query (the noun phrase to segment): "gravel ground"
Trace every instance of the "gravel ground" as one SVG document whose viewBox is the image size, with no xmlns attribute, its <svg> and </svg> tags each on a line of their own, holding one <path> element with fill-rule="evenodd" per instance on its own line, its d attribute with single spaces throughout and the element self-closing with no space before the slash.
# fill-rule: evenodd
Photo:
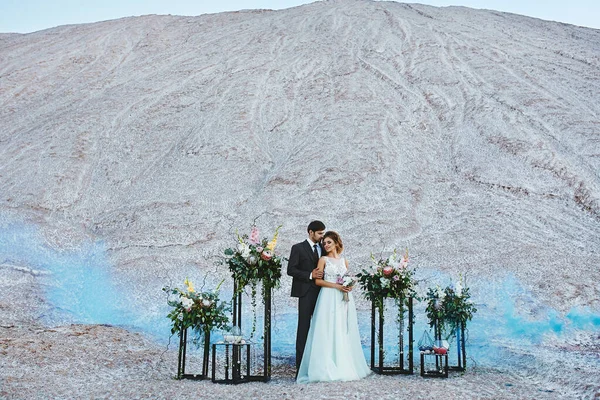
<svg viewBox="0 0 600 400">
<path fill-rule="evenodd" d="M 504 370 L 474 367 L 463 373 L 451 373 L 449 379 L 423 379 L 417 374 L 410 376 L 382 376 L 374 375 L 359 381 L 339 383 L 318 383 L 300 386 L 294 382 L 292 365 L 279 362 L 274 365 L 273 376 L 271 382 L 234 385 L 213 384 L 209 381 L 176 380 L 177 351 L 175 345 L 167 348 L 139 333 L 131 332 L 117 327 L 101 325 L 69 325 L 54 327 L 43 326 L 37 318 L 49 308 L 38 294 L 36 274 L 29 271 L 3 268 L 0 283 L 0 314 L 2 322 L 0 329 L 0 398 L 9 399 L 84 398 L 88 399 L 111 398 L 135 399 L 148 398 L 228 398 L 285 399 L 400 398 L 423 399 L 437 398 L 544 399 L 588 397 L 593 399 L 599 388 L 594 382 L 593 368 L 576 375 L 563 375 L 564 383 L 555 376 L 548 376 L 533 369 Z M 560 350 L 575 355 L 580 351 L 592 352 L 598 349 L 571 346 Z M 592 384 L 585 385 L 577 384 L 586 380 Z"/>
</svg>

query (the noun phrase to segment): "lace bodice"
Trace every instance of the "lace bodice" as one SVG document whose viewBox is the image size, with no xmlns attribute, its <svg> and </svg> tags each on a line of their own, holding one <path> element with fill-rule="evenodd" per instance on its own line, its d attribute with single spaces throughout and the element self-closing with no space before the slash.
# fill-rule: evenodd
<svg viewBox="0 0 600 400">
<path fill-rule="evenodd" d="M 337 280 L 338 276 L 344 275 L 347 271 L 344 258 L 334 259 L 336 258 L 325 257 L 326 260 L 324 272 L 324 280 L 335 283 Z"/>
</svg>

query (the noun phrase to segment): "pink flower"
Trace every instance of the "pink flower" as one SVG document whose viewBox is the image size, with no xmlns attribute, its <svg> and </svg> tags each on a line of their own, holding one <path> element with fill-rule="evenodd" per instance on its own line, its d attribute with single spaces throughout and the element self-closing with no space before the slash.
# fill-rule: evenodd
<svg viewBox="0 0 600 400">
<path fill-rule="evenodd" d="M 262 253 L 264 249 L 263 248 L 262 246 L 258 246 L 257 245 L 256 250 L 258 253 Z"/>
<path fill-rule="evenodd" d="M 269 261 L 272 257 L 273 256 L 271 252 L 267 250 L 266 250 L 261 253 L 261 258 L 266 261 Z"/>
<path fill-rule="evenodd" d="M 394 281 L 399 281 L 400 279 L 398 275 L 394 275 L 393 278 Z"/>
<path fill-rule="evenodd" d="M 256 244 L 260 243 L 258 227 L 254 226 L 253 225 L 249 239 L 249 242 L 252 244 Z"/>
<path fill-rule="evenodd" d="M 407 256 L 405 256 L 407 255 L 403 256 L 401 261 L 400 264 L 400 268 L 406 268 L 408 264 L 408 260 L 409 261 Z"/>
<path fill-rule="evenodd" d="M 394 269 L 394 268 L 390 266 L 387 266 L 383 268 L 383 275 L 387 277 L 391 275 L 393 273 Z"/>
</svg>

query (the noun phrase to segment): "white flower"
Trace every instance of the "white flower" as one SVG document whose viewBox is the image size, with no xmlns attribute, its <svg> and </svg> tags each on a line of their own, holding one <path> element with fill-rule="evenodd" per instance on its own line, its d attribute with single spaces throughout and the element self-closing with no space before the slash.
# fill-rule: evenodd
<svg viewBox="0 0 600 400">
<path fill-rule="evenodd" d="M 247 258 L 250 254 L 251 251 L 249 246 L 245 243 L 239 243 L 237 249 L 238 247 L 238 252 L 240 253 L 243 258 Z"/>
<path fill-rule="evenodd" d="M 193 305 L 193 300 L 187 297 L 183 297 L 181 301 L 183 308 L 187 309 L 188 311 Z"/>
<path fill-rule="evenodd" d="M 351 276 L 344 276 L 343 279 L 343 286 L 350 287 L 355 286 L 353 285 L 357 282 L 356 281 L 355 277 Z"/>
<path fill-rule="evenodd" d="M 436 285 L 436 296 L 441 299 L 444 299 L 445 297 L 445 293 L 443 289 L 438 285 Z"/>
<path fill-rule="evenodd" d="M 247 260 L 250 265 L 255 265 L 257 263 L 258 259 L 257 260 L 256 256 L 252 255 L 248 257 L 248 260 Z"/>
<path fill-rule="evenodd" d="M 381 277 L 380 280 L 382 287 L 387 288 L 389 285 L 389 281 L 390 283 L 389 279 L 387 279 L 383 277 Z"/>
<path fill-rule="evenodd" d="M 388 257 L 388 264 L 391 265 L 395 263 L 396 259 L 396 253 L 394 253 Z"/>
<path fill-rule="evenodd" d="M 372 264 L 370 268 L 371 270 L 371 275 L 377 274 L 379 267 L 379 265 L 377 264 L 373 264 L 373 266 Z"/>
<path fill-rule="evenodd" d="M 455 293 L 457 297 L 461 297 L 462 295 L 462 285 L 460 281 L 458 281 L 455 285 Z"/>
<path fill-rule="evenodd" d="M 208 300 L 209 299 L 204 299 L 203 301 L 202 299 L 202 304 L 206 307 L 210 307 L 212 305 L 212 301 Z"/>
</svg>

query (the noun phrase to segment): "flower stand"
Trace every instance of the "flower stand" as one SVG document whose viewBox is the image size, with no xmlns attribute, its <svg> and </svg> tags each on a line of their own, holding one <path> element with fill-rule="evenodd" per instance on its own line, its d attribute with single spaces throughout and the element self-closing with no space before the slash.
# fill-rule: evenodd
<svg viewBox="0 0 600 400">
<path fill-rule="evenodd" d="M 250 363 L 251 355 L 250 357 L 251 343 L 228 343 L 220 342 L 212 344 L 212 372 L 211 379 L 213 383 L 237 384 L 251 381 L 250 370 L 251 370 Z M 222 375 L 218 376 L 217 371 L 217 366 L 222 367 L 224 371 Z"/>
<path fill-rule="evenodd" d="M 448 378 L 448 354 L 436 354 L 432 352 L 426 351 L 420 351 L 420 364 L 421 376 L 425 378 L 431 377 L 444 378 Z M 426 365 L 426 360 L 430 360 L 433 357 L 435 360 L 435 369 L 428 369 Z"/>
<path fill-rule="evenodd" d="M 208 378 L 208 369 L 210 337 L 210 332 L 204 332 L 202 372 L 200 373 L 186 373 L 187 350 L 188 334 L 188 328 L 179 331 L 180 342 L 179 340 L 178 365 L 177 379 L 189 379 L 202 380 Z"/>
<path fill-rule="evenodd" d="M 382 306 L 377 306 L 375 301 L 372 302 L 371 323 L 371 351 L 370 366 L 373 371 L 378 374 L 392 375 L 397 374 L 413 374 L 413 297 L 406 299 L 400 298 L 398 302 L 399 329 L 398 330 L 398 348 L 399 352 L 398 363 L 395 365 L 386 365 L 384 351 L 384 298 L 380 299 L 379 304 Z M 408 326 L 405 330 L 405 320 L 404 316 L 405 312 L 404 306 L 408 309 Z M 405 341 L 407 341 L 408 352 L 408 356 L 406 361 L 404 354 Z M 378 346 L 376 346 L 376 325 L 378 328 L 377 342 Z M 404 337 L 407 333 L 408 338 Z"/>
<path fill-rule="evenodd" d="M 271 378 L 271 320 L 272 292 L 270 288 L 265 288 L 263 301 L 264 305 L 264 318 L 262 366 L 256 372 L 250 362 L 250 344 L 225 345 L 224 349 L 226 353 L 226 366 L 229 361 L 233 375 L 231 379 L 217 380 L 213 379 L 213 382 L 222 383 L 268 382 Z M 242 293 L 238 291 L 238 283 L 234 281 L 234 293 L 238 293 L 233 297 L 233 315 L 232 322 L 234 326 L 242 327 Z M 220 344 L 216 347 L 213 343 L 213 371 L 215 371 L 216 365 L 215 353 Z M 242 361 L 246 363 L 246 374 L 242 376 L 240 368 Z M 231 345 L 231 353 L 228 352 Z M 243 354 L 247 355 L 243 358 Z"/>
<path fill-rule="evenodd" d="M 449 346 L 446 341 L 443 353 L 438 353 L 435 346 L 432 350 L 420 351 L 420 361 L 421 377 L 430 377 L 447 378 L 449 368 L 448 357 Z M 442 343 L 442 324 L 436 319 L 433 324 L 434 332 L 434 343 Z M 430 364 L 433 365 L 433 362 L 427 363 L 425 362 L 430 359 L 434 357 L 435 369 L 428 369 L 426 364 Z"/>
<path fill-rule="evenodd" d="M 457 364 L 449 366 L 450 370 L 459 371 L 466 371 L 466 358 L 465 335 L 465 323 L 460 323 L 460 322 L 456 324 L 454 332 L 456 337 L 457 345 Z"/>
</svg>

